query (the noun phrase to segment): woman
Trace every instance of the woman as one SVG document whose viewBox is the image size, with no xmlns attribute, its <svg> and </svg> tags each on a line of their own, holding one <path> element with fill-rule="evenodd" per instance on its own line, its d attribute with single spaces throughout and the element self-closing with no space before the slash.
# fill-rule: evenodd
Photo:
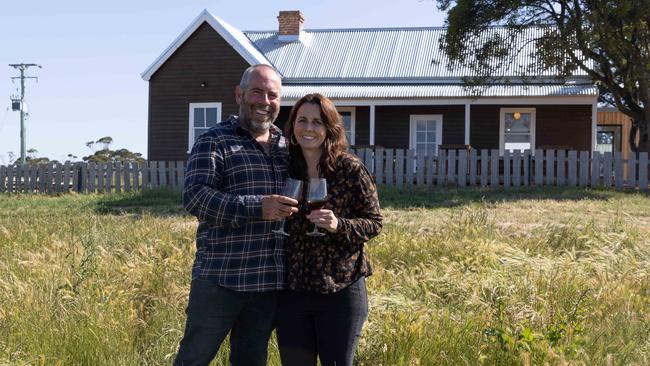
<svg viewBox="0 0 650 366">
<path fill-rule="evenodd" d="M 368 312 L 365 278 L 373 273 L 364 248 L 365 243 L 380 233 L 382 218 L 375 184 L 369 172 L 357 158 L 346 152 L 347 143 L 341 118 L 330 99 L 320 94 L 309 94 L 298 101 L 293 108 L 284 131 L 286 137 L 290 139 L 290 176 L 307 181 L 311 178 L 326 178 L 328 194 L 324 208 L 290 216 L 287 222 L 289 235 L 286 244 L 289 289 L 279 295 L 277 334 L 282 364 L 286 366 L 316 365 L 317 356 L 323 366 L 334 365 L 338 366 L 351 365 L 360 333 Z M 314 224 L 327 235 L 321 237 L 307 236 Z"/>
</svg>

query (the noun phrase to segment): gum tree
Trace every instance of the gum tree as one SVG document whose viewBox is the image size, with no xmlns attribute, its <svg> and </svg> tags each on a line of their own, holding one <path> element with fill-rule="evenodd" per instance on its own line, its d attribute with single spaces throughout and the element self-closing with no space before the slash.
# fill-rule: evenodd
<svg viewBox="0 0 650 366">
<path fill-rule="evenodd" d="M 449 30 L 440 43 L 449 58 L 450 66 L 463 65 L 481 76 L 467 81 L 477 83 L 488 78 L 499 78 L 498 72 L 505 63 L 512 62 L 512 50 L 517 34 L 532 26 L 544 28 L 544 32 L 537 38 L 532 52 L 538 62 L 535 66 L 539 69 L 554 69 L 561 78 L 580 70 L 587 74 L 600 90 L 600 102 L 613 106 L 632 119 L 632 128 L 628 138 L 634 151 L 650 151 L 648 121 L 650 121 L 650 40 L 650 0 L 436 0 L 439 9 L 447 12 L 446 24 Z M 506 32 L 486 39 L 481 36 L 482 32 L 495 25 L 503 27 Z"/>
</svg>

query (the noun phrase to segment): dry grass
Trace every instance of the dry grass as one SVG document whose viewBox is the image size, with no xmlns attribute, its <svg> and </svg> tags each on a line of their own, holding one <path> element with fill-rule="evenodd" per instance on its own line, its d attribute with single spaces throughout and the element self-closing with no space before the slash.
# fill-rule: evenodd
<svg viewBox="0 0 650 366">
<path fill-rule="evenodd" d="M 510 365 L 515 364 L 584 365 L 650 365 L 650 199 L 648 195 L 577 189 L 509 192 L 485 190 L 446 190 L 400 192 L 381 190 L 385 218 L 385 231 L 368 245 L 376 273 L 368 280 L 371 312 L 358 350 L 359 365 Z M 0 196 L 0 335 L 0 365 L 151 365 L 170 364 L 182 333 L 191 262 L 193 257 L 195 221 L 181 211 L 178 193 L 150 192 L 136 194 L 47 197 L 35 196 Z M 274 343 L 270 344 L 270 365 L 280 365 Z M 225 364 L 227 350 L 223 349 L 214 364 Z"/>
</svg>

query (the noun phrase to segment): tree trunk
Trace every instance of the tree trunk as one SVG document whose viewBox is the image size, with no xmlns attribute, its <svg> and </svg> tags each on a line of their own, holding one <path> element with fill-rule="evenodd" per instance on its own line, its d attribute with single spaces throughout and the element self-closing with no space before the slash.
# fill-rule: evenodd
<svg viewBox="0 0 650 366">
<path fill-rule="evenodd" d="M 632 152 L 646 152 L 650 153 L 650 147 L 649 134 L 647 122 L 643 120 L 632 120 L 632 125 L 630 130 L 629 141 Z M 638 145 L 637 142 L 637 137 L 638 139 Z"/>
</svg>

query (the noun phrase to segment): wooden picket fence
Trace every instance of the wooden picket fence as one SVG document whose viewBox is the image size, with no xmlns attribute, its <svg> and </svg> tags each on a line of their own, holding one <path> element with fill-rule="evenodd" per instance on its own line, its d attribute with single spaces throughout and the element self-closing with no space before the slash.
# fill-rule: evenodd
<svg viewBox="0 0 650 366">
<path fill-rule="evenodd" d="M 624 160 L 621 153 L 605 153 L 581 151 L 552 150 L 518 151 L 500 154 L 498 150 L 441 150 L 437 156 L 418 156 L 414 150 L 373 148 L 369 149 L 351 149 L 374 175 L 378 184 L 401 188 L 427 185 L 456 186 L 460 187 L 483 186 L 517 187 L 568 186 L 613 187 L 617 189 L 631 189 L 648 190 L 648 153 L 634 154 Z M 184 162 L 149 161 L 144 163 L 104 164 L 69 162 L 62 164 L 0 166 L 0 192 L 17 193 L 38 192 L 52 194 L 67 192 L 122 192 L 153 188 L 164 188 L 181 189 L 184 177 Z"/>
<path fill-rule="evenodd" d="M 100 164 L 68 161 L 62 164 L 54 164 L 0 166 L 0 192 L 19 193 L 37 192 L 51 194 L 70 192 L 86 193 L 91 192 L 125 192 L 149 188 L 182 188 L 184 176 L 184 162 L 151 161 L 140 163 L 106 163 Z"/>
<path fill-rule="evenodd" d="M 375 176 L 377 183 L 390 186 L 403 187 L 440 185 L 464 187 L 477 186 L 500 186 L 505 188 L 523 186 L 570 186 L 613 187 L 617 189 L 633 189 L 648 190 L 648 153 L 640 153 L 638 159 L 632 153 L 628 159 L 623 159 L 621 152 L 602 154 L 598 152 L 555 150 L 513 151 L 500 154 L 499 150 L 440 150 L 437 156 L 418 156 L 415 150 L 373 148 L 352 150 Z"/>
</svg>

